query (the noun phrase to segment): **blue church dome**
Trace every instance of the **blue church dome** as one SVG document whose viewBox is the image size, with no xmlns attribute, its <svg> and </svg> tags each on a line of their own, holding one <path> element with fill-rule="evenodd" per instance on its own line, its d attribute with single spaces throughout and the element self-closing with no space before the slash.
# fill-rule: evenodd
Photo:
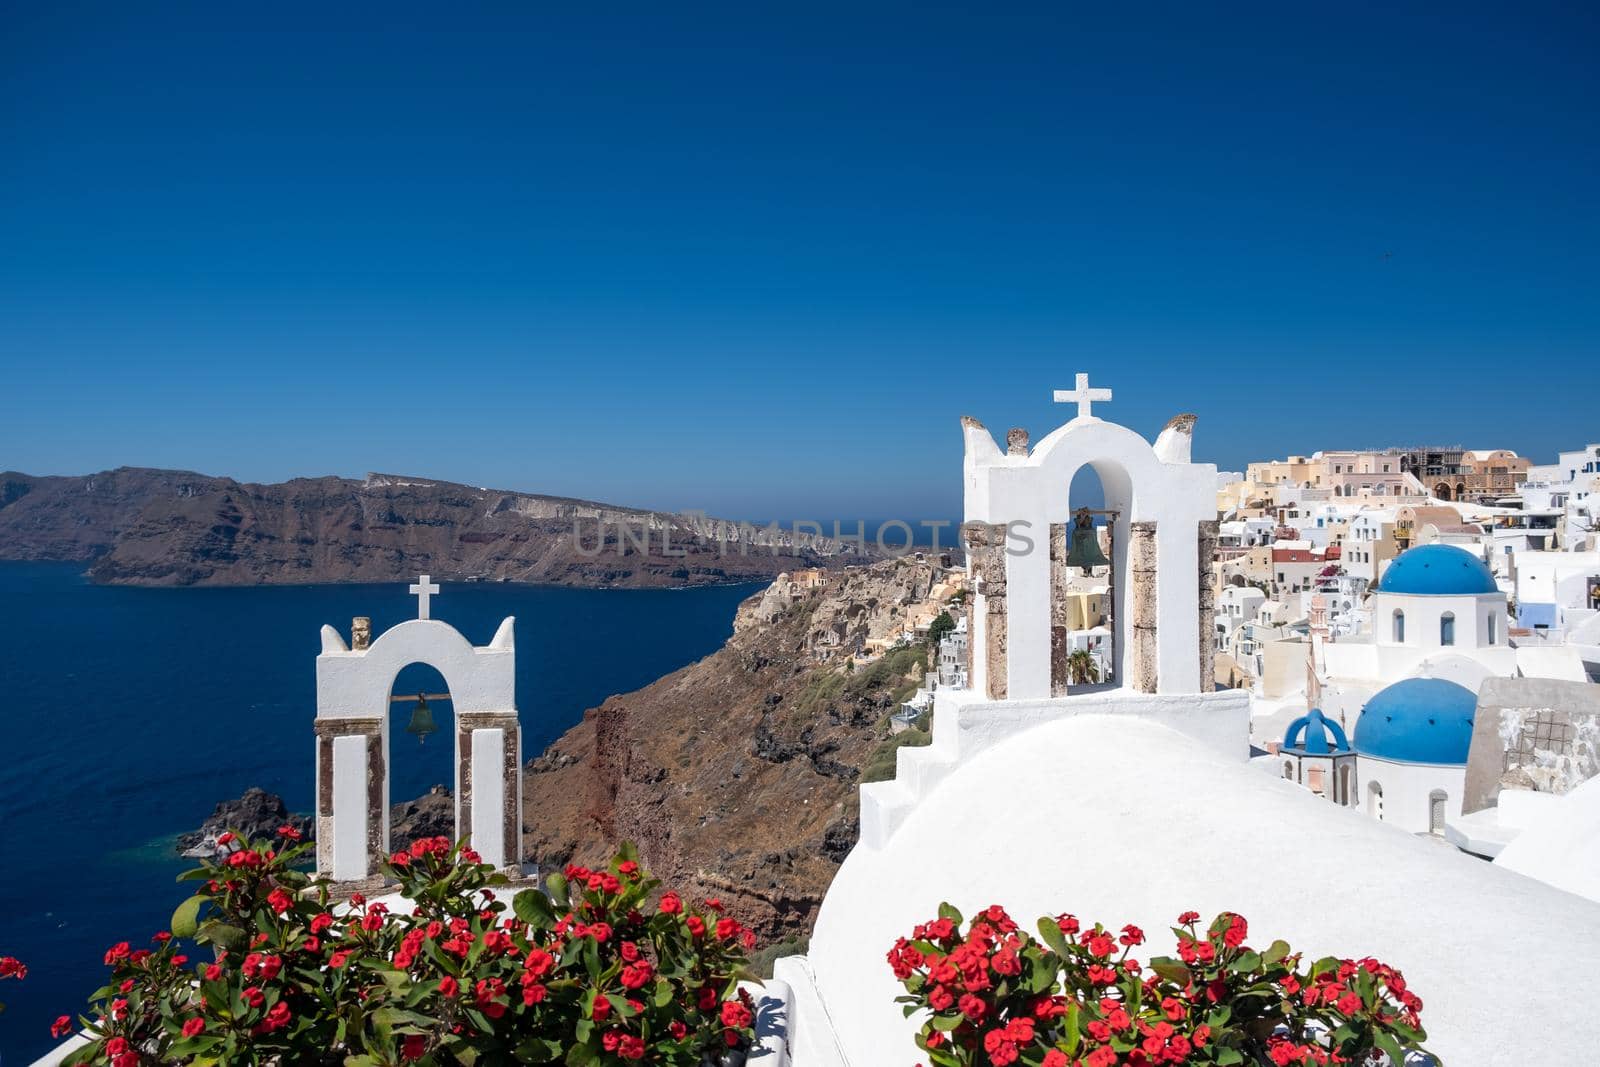
<svg viewBox="0 0 1600 1067">
<path fill-rule="evenodd" d="M 1374 695 L 1367 703 L 1356 724 L 1354 741 L 1357 754 L 1403 762 L 1452 765 L 1463 765 L 1467 762 L 1477 700 L 1472 691 L 1451 681 L 1431 678 L 1410 678 L 1391 685 Z"/>
<path fill-rule="evenodd" d="M 1327 755 L 1349 752 L 1350 746 L 1345 732 L 1339 723 L 1326 719 L 1320 709 L 1312 709 L 1307 714 L 1296 719 L 1290 724 L 1283 743 L 1283 749 L 1296 751 L 1308 755 Z"/>
<path fill-rule="evenodd" d="M 1388 593 L 1431 595 L 1474 595 L 1499 591 L 1493 576 L 1485 563 L 1475 555 L 1457 546 L 1444 544 L 1427 544 L 1408 549 L 1392 561 L 1384 572 L 1377 591 Z"/>
</svg>

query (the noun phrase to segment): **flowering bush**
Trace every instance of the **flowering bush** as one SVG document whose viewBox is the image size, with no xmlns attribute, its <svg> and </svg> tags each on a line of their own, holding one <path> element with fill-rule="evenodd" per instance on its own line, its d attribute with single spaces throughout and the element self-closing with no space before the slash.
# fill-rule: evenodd
<svg viewBox="0 0 1600 1067">
<path fill-rule="evenodd" d="M 419 841 L 383 865 L 407 898 L 405 911 L 353 894 L 345 905 L 334 902 L 328 884 L 295 869 L 307 847 L 286 827 L 282 846 L 221 836 L 227 854 L 186 875 L 203 888 L 176 910 L 170 932 L 157 933 L 149 949 L 116 944 L 104 956 L 111 980 L 92 997 L 92 1012 L 75 1023 L 64 1015 L 53 1028 L 58 1037 L 82 1025 L 93 1040 L 65 1061 L 70 1064 L 346 1064 L 355 1067 L 516 1062 L 616 1066 L 640 1061 L 682 1067 L 751 1043 L 754 1005 L 737 984 L 754 937 L 710 900 L 700 912 L 669 891 L 652 907 L 647 903 L 656 888 L 627 847 L 601 872 L 573 866 L 547 880 L 548 893 L 524 889 L 507 904 L 495 892 L 506 881 L 469 850 L 441 838 Z M 179 944 L 198 942 L 206 959 L 192 961 Z"/>
<path fill-rule="evenodd" d="M 1375 960 L 1320 959 L 1308 965 L 1281 940 L 1258 952 L 1245 944 L 1247 925 L 1243 917 L 1224 911 L 1202 933 L 1197 912 L 1180 915 L 1176 928 L 1178 958 L 1157 957 L 1142 966 L 1130 953 L 1145 942 L 1144 932 L 1129 924 L 1116 931 L 1083 925 L 1072 914 L 1039 920 L 1039 941 L 1021 931 L 998 905 L 976 915 L 964 934 L 960 912 L 943 904 L 939 916 L 896 942 L 887 960 L 908 994 L 898 998 L 907 1015 L 929 1012 L 916 1040 L 935 1067 L 1006 1067 L 1101 1067 L 1192 1063 L 1297 1065 L 1360 1064 L 1387 1056 L 1398 1066 L 1408 1051 L 1422 1051 L 1421 1002 L 1397 971 Z"/>
</svg>

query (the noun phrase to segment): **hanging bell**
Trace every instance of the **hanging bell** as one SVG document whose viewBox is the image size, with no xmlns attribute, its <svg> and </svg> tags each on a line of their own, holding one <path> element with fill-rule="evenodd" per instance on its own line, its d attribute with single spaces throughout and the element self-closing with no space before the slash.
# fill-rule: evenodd
<svg viewBox="0 0 1600 1067">
<path fill-rule="evenodd" d="M 1078 512 L 1074 520 L 1071 546 L 1065 561 L 1066 565 L 1082 567 L 1084 575 L 1088 575 L 1095 566 L 1109 566 L 1110 562 L 1100 548 L 1098 535 L 1089 512 L 1085 509 Z"/>
<path fill-rule="evenodd" d="M 419 744 L 425 741 L 426 736 L 436 731 L 437 727 L 434 722 L 429 705 L 424 694 L 418 693 L 417 705 L 413 712 L 405 732 L 418 736 Z"/>
</svg>

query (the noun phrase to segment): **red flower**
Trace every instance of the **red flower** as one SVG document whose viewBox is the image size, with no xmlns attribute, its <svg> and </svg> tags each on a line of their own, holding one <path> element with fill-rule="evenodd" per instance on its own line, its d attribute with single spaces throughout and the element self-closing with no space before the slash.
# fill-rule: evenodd
<svg viewBox="0 0 1600 1067">
<path fill-rule="evenodd" d="M 1095 956 L 1103 958 L 1109 956 L 1114 951 L 1115 943 L 1109 935 L 1103 932 L 1091 935 L 1087 940 L 1087 945 L 1090 953 Z"/>
<path fill-rule="evenodd" d="M 73 1023 L 69 1016 L 61 1015 L 52 1023 L 50 1030 L 51 1036 L 58 1039 L 67 1035 L 73 1028 Z"/>
<path fill-rule="evenodd" d="M 659 907 L 660 911 L 665 914 L 680 914 L 682 910 L 682 902 L 677 893 L 669 891 L 662 896 Z"/>
<path fill-rule="evenodd" d="M 292 1014 L 287 1004 L 280 1000 L 269 1009 L 259 1026 L 262 1031 L 269 1033 L 288 1026 L 292 1018 Z"/>
<path fill-rule="evenodd" d="M 206 1026 L 204 1019 L 197 1016 L 191 1018 L 184 1022 L 182 1029 L 184 1036 L 192 1038 L 203 1032 Z"/>
<path fill-rule="evenodd" d="M 264 992 L 258 987 L 247 987 L 242 991 L 241 995 L 245 1002 L 252 1008 L 260 1008 L 264 1002 Z"/>
<path fill-rule="evenodd" d="M 475 1001 L 478 1008 L 489 1018 L 498 1019 L 504 1015 L 507 1006 L 498 999 L 505 995 L 505 984 L 500 978 L 479 979 L 475 987 Z"/>
<path fill-rule="evenodd" d="M 447 998 L 455 998 L 459 992 L 459 984 L 454 977 L 447 975 L 440 979 L 438 986 L 439 993 Z"/>
<path fill-rule="evenodd" d="M 741 1001 L 731 1000 L 722 1003 L 720 1015 L 723 1026 L 733 1028 L 744 1028 L 750 1026 L 754 1020 L 751 1012 Z"/>
<path fill-rule="evenodd" d="M 1185 912 L 1179 916 L 1177 922 L 1181 925 L 1190 925 L 1197 922 L 1200 918 L 1200 913 L 1191 910 Z"/>
<path fill-rule="evenodd" d="M 402 1044 L 401 1057 L 404 1061 L 411 1062 L 421 1059 L 427 1052 L 427 1040 L 424 1035 L 414 1034 L 405 1036 Z"/>
<path fill-rule="evenodd" d="M 289 910 L 293 902 L 293 898 L 281 888 L 276 888 L 268 895 L 267 902 L 273 912 L 280 915 Z"/>
<path fill-rule="evenodd" d="M 1123 927 L 1121 936 L 1118 940 L 1122 945 L 1131 947 L 1140 945 L 1144 940 L 1144 934 L 1139 928 L 1130 924 Z"/>
<path fill-rule="evenodd" d="M 612 1005 L 605 996 L 597 996 L 591 1010 L 591 1018 L 598 1022 L 603 1022 L 611 1015 Z"/>
<path fill-rule="evenodd" d="M 288 840 L 295 841 L 301 840 L 303 836 L 300 831 L 291 826 L 286 825 L 278 828 L 277 835 Z"/>
</svg>

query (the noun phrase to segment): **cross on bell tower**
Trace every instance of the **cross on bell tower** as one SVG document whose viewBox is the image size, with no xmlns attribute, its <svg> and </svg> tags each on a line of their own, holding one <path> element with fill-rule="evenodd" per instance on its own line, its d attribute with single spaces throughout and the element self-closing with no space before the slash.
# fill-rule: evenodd
<svg viewBox="0 0 1600 1067">
<path fill-rule="evenodd" d="M 1076 388 L 1072 390 L 1055 390 L 1053 396 L 1054 402 L 1061 403 L 1077 402 L 1078 408 L 1078 418 L 1091 419 L 1096 418 L 1092 413 L 1092 402 L 1097 401 L 1111 401 L 1113 392 L 1108 389 L 1091 389 L 1088 384 L 1088 373 L 1077 373 L 1076 378 Z"/>
<path fill-rule="evenodd" d="M 440 585 L 430 582 L 430 575 L 424 574 L 419 577 L 419 582 L 409 586 L 409 593 L 418 597 L 418 618 L 422 620 L 430 620 L 430 600 L 431 596 L 440 592 Z"/>
</svg>

